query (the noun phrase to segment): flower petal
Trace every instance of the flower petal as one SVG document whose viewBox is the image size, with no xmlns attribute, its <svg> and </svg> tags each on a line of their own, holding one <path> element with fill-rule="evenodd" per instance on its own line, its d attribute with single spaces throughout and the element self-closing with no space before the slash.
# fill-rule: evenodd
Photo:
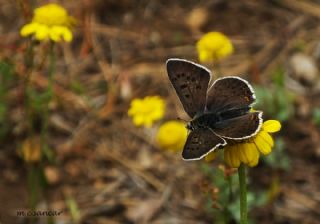
<svg viewBox="0 0 320 224">
<path fill-rule="evenodd" d="M 71 42 L 73 38 L 72 32 L 71 32 L 69 28 L 65 27 L 64 32 L 62 32 L 63 39 L 67 42 Z"/>
<path fill-rule="evenodd" d="M 36 32 L 37 29 L 39 25 L 36 23 L 31 23 L 24 25 L 20 31 L 20 35 L 24 37 L 28 36 Z"/>
<path fill-rule="evenodd" d="M 269 120 L 264 122 L 262 127 L 264 128 L 262 129 L 269 133 L 271 133 L 278 132 L 281 128 L 281 123 L 279 121 L 275 120 Z"/>
<path fill-rule="evenodd" d="M 232 163 L 232 167 L 235 168 L 239 167 L 240 166 L 240 162 L 238 148 L 234 147 L 233 146 L 230 156 Z"/>
<path fill-rule="evenodd" d="M 248 165 L 252 163 L 257 164 L 257 161 L 259 157 L 259 153 L 256 147 L 253 143 L 244 143 L 239 145 L 241 151 L 242 150 L 245 154 L 246 159 L 247 157 L 247 163 Z"/>
<path fill-rule="evenodd" d="M 35 38 L 40 41 L 43 40 L 47 39 L 49 36 L 49 28 L 47 26 L 43 25 L 39 25 L 35 33 Z"/>
<path fill-rule="evenodd" d="M 227 164 L 231 167 L 236 168 L 240 166 L 240 162 L 238 150 L 233 144 L 233 146 L 229 146 L 224 149 L 224 159 Z"/>
<path fill-rule="evenodd" d="M 208 52 L 204 51 L 200 51 L 199 54 L 199 61 L 204 62 L 208 62 L 214 59 L 213 58 L 213 57 L 208 54 Z"/>
<path fill-rule="evenodd" d="M 266 141 L 264 142 L 266 142 L 272 147 L 274 146 L 274 142 L 273 139 L 270 134 L 264 131 L 261 131 L 259 135 Z"/>
<path fill-rule="evenodd" d="M 256 145 L 258 149 L 262 154 L 267 155 L 272 151 L 273 141 L 271 137 L 268 133 L 264 132 L 262 132 L 258 134 L 254 140 L 254 144 Z M 271 143 L 267 141 L 270 141 L 271 138 L 272 144 L 269 144 Z M 269 140 L 264 140 L 267 139 Z M 267 136 L 269 137 L 266 137 Z"/>
<path fill-rule="evenodd" d="M 241 161 L 242 162 L 246 164 L 248 164 L 250 161 L 248 157 L 247 156 L 245 149 L 242 145 L 244 144 L 242 143 L 241 145 L 241 143 L 237 146 L 235 147 L 238 147 L 239 153 L 239 158 Z"/>
<path fill-rule="evenodd" d="M 144 121 L 143 123 L 145 127 L 150 128 L 152 126 L 153 122 L 153 121 L 150 117 L 146 117 L 145 116 Z"/>
<path fill-rule="evenodd" d="M 52 27 L 50 30 L 50 39 L 56 42 L 62 41 L 61 40 L 61 33 L 59 28 L 57 27 Z"/>
<path fill-rule="evenodd" d="M 34 11 L 33 21 L 44 24 L 48 26 L 60 25 L 64 26 L 68 26 L 70 22 L 68 21 L 70 20 L 67 11 L 61 6 L 57 4 L 52 3 L 36 8 Z"/>
<path fill-rule="evenodd" d="M 246 147 L 246 148 L 248 155 L 249 153 L 248 158 L 250 154 L 250 162 L 247 164 L 251 167 L 256 166 L 258 164 L 259 158 L 259 153 L 257 148 L 255 144 L 253 143 L 246 143 L 244 147 Z"/>
<path fill-rule="evenodd" d="M 210 162 L 214 160 L 217 156 L 218 155 L 217 151 L 213 151 L 211 152 L 205 157 L 205 161 L 208 162 Z"/>
<path fill-rule="evenodd" d="M 133 123 L 137 126 L 141 126 L 143 124 L 144 120 L 143 116 L 137 115 L 138 116 L 134 116 L 133 119 Z"/>
<path fill-rule="evenodd" d="M 53 26 L 50 30 L 50 37 L 53 41 L 57 42 L 61 41 L 61 36 L 65 41 L 70 42 L 72 39 L 72 34 L 68 27 L 61 26 Z"/>
</svg>

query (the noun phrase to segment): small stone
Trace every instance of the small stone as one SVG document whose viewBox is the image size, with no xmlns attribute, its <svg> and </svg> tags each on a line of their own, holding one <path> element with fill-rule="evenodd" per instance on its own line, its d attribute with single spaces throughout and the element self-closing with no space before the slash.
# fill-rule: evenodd
<svg viewBox="0 0 320 224">
<path fill-rule="evenodd" d="M 188 26 L 189 26 L 192 31 L 198 31 L 205 25 L 208 20 L 208 16 L 209 14 L 207 8 L 201 7 L 197 7 L 199 8 L 195 8 L 188 14 L 186 22 Z"/>
<path fill-rule="evenodd" d="M 47 166 L 49 167 L 46 167 L 44 171 L 45 173 L 46 178 L 49 184 L 57 184 L 60 180 L 61 179 L 60 176 L 59 170 L 56 168 L 51 166 Z"/>
<path fill-rule="evenodd" d="M 311 57 L 305 54 L 301 53 L 295 53 L 289 60 L 289 67 L 290 75 L 295 79 L 301 83 L 301 84 L 309 86 L 314 86 L 317 82 L 319 79 L 318 75 L 319 71 L 316 65 L 316 64 L 315 60 Z"/>
</svg>

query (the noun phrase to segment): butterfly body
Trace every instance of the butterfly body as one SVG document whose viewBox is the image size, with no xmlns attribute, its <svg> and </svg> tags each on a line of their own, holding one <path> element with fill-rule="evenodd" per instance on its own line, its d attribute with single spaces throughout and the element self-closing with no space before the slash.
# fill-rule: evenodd
<svg viewBox="0 0 320 224">
<path fill-rule="evenodd" d="M 221 128 L 221 126 L 226 120 L 235 118 L 246 114 L 249 113 L 249 112 L 251 108 L 249 107 L 245 107 L 243 108 L 239 108 L 226 111 L 218 112 L 219 113 L 206 112 L 202 114 L 198 115 L 195 116 L 187 125 L 187 129 L 192 130 L 198 129 L 199 128 L 211 128 L 209 129 Z"/>
<path fill-rule="evenodd" d="M 210 87 L 209 86 L 211 75 L 210 71 L 204 67 L 193 62 L 182 59 L 169 59 L 167 62 L 167 69 L 169 78 L 186 112 L 192 119 L 187 126 L 190 131 L 182 153 L 183 160 L 198 160 L 217 148 L 224 147 L 229 139 L 236 140 L 240 140 L 247 139 L 253 136 L 260 130 L 262 122 L 262 112 L 259 111 L 251 112 L 251 106 L 255 100 L 255 96 L 251 85 L 245 80 L 239 77 L 233 76 L 216 79 Z"/>
</svg>

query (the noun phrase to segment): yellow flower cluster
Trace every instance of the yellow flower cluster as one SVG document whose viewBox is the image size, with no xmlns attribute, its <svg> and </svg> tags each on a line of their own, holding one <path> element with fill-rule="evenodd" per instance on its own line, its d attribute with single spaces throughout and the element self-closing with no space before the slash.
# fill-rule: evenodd
<svg viewBox="0 0 320 224">
<path fill-rule="evenodd" d="M 208 62 L 212 62 L 218 60 L 227 56 L 233 53 L 234 49 L 232 44 L 229 38 L 223 34 L 219 32 L 210 32 L 201 37 L 201 38 L 197 43 L 196 45 L 198 53 L 199 61 L 204 63 Z"/>
<path fill-rule="evenodd" d="M 136 126 L 140 126 L 151 127 L 154 122 L 163 118 L 165 109 L 165 103 L 163 99 L 158 96 L 148 96 L 142 99 L 136 99 L 132 100 L 130 108 L 128 112 L 128 115 L 133 118 L 133 122 Z"/>
<path fill-rule="evenodd" d="M 73 17 L 69 16 L 67 12 L 64 8 L 59 5 L 55 4 L 47 4 L 34 10 L 34 15 L 31 23 L 24 25 L 20 31 L 20 34 L 25 37 L 27 36 L 34 35 L 37 40 L 41 41 L 50 39 L 56 42 L 63 40 L 69 42 L 72 40 L 73 36 L 70 27 L 74 24 L 75 20 Z"/>
<path fill-rule="evenodd" d="M 161 125 L 157 134 L 156 140 L 160 147 L 167 150 L 176 151 L 180 151 L 182 150 L 187 138 L 187 130 L 184 123 L 177 121 L 169 121 Z"/>
<path fill-rule="evenodd" d="M 264 122 L 261 129 L 256 136 L 244 141 L 240 142 L 236 142 L 228 143 L 224 148 L 224 160 L 230 167 L 237 168 L 243 163 L 251 167 L 255 166 L 258 164 L 260 153 L 267 155 L 272 151 L 272 147 L 274 146 L 274 142 L 272 137 L 270 133 L 278 132 L 280 130 L 281 126 L 280 122 L 275 120 L 269 120 Z"/>
</svg>

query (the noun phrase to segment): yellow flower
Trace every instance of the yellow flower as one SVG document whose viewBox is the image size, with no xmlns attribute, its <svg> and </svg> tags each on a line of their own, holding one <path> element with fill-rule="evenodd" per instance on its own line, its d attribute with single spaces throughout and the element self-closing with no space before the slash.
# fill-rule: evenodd
<svg viewBox="0 0 320 224">
<path fill-rule="evenodd" d="M 159 120 L 164 117 L 165 104 L 163 99 L 158 96 L 148 96 L 142 99 L 136 99 L 132 100 L 130 108 L 128 112 L 128 115 L 133 118 L 133 122 L 136 126 L 140 126 L 151 127 L 154 122 L 155 121 Z"/>
<path fill-rule="evenodd" d="M 187 130 L 184 123 L 176 121 L 169 121 L 161 125 L 157 134 L 156 139 L 161 148 L 174 151 L 178 151 L 182 150 L 187 138 Z"/>
<path fill-rule="evenodd" d="M 56 4 L 47 4 L 34 10 L 34 15 L 31 23 L 24 25 L 20 31 L 21 36 L 25 37 L 30 35 L 34 35 L 37 40 L 41 41 L 50 39 L 56 42 L 63 40 L 69 42 L 72 40 L 73 36 L 70 27 L 75 23 L 75 19 L 68 15 L 67 11 L 62 7 Z"/>
<path fill-rule="evenodd" d="M 225 57 L 233 53 L 233 46 L 229 38 L 219 32 L 210 32 L 201 37 L 201 38 L 197 43 L 196 45 L 198 53 L 199 61 L 203 63 L 207 62 L 211 62 Z"/>
<path fill-rule="evenodd" d="M 275 120 L 269 120 L 264 122 L 261 129 L 258 134 L 251 138 L 247 140 L 241 141 L 228 142 L 228 143 L 224 148 L 224 159 L 227 164 L 232 167 L 235 168 L 239 167 L 241 163 L 243 163 L 251 167 L 255 166 L 258 164 L 260 153 L 267 155 L 271 152 L 274 145 L 273 139 L 270 134 L 276 132 L 280 130 L 281 126 L 280 122 Z"/>
</svg>

